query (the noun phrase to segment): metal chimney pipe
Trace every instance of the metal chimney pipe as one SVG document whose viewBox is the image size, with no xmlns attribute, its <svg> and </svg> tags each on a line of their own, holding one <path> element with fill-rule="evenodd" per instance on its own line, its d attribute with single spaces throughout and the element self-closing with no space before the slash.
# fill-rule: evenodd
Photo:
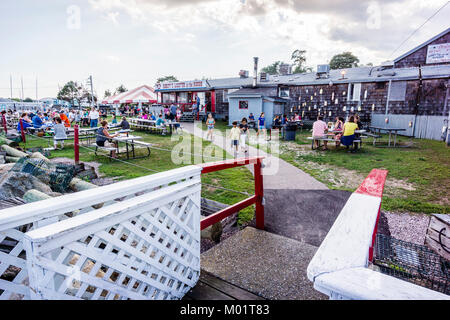
<svg viewBox="0 0 450 320">
<path fill-rule="evenodd" d="M 256 87 L 257 83 L 257 78 L 258 66 L 258 62 L 259 58 L 257 57 L 252 58 L 254 59 L 254 72 L 253 83 L 253 87 Z"/>
</svg>

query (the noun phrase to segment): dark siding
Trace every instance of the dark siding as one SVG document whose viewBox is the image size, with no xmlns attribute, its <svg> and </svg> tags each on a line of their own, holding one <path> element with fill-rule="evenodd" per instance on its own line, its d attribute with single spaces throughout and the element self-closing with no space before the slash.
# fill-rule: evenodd
<svg viewBox="0 0 450 320">
<path fill-rule="evenodd" d="M 416 67 L 420 65 L 425 65 L 426 63 L 426 59 L 428 47 L 428 45 L 420 49 L 403 58 L 397 62 L 395 64 L 395 68 L 414 67 Z M 430 43 L 432 45 L 436 44 L 449 43 L 450 41 L 450 32 L 446 34 Z M 435 64 L 427 64 L 430 65 L 437 65 Z"/>
</svg>

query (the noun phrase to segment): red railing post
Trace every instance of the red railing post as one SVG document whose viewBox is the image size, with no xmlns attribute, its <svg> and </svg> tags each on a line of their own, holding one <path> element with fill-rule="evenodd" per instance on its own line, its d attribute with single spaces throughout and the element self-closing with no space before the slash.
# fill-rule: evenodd
<svg viewBox="0 0 450 320">
<path fill-rule="evenodd" d="M 77 123 L 74 127 L 74 152 L 75 164 L 79 164 L 79 127 Z"/>
<path fill-rule="evenodd" d="M 6 118 L 4 114 L 2 114 L 3 128 L 4 126 L 5 136 L 7 133 L 7 127 Z"/>
<path fill-rule="evenodd" d="M 256 200 L 256 205 L 255 203 L 256 208 L 255 212 L 256 222 L 256 228 L 259 229 L 264 230 L 264 211 L 263 200 L 264 192 L 263 185 L 262 166 L 262 162 L 259 157 L 254 165 L 255 192 Z"/>
<path fill-rule="evenodd" d="M 25 143 L 26 141 L 25 134 L 23 126 L 23 119 L 21 119 L 19 120 L 21 132 L 22 141 Z"/>
</svg>

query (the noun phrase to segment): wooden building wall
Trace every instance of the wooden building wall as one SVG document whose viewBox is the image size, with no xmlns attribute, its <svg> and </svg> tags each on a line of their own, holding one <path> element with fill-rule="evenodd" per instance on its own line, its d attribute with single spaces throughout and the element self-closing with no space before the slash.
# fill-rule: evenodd
<svg viewBox="0 0 450 320">
<path fill-rule="evenodd" d="M 369 82 L 361 84 L 361 90 L 360 101 L 348 101 L 348 83 L 341 84 L 325 85 L 290 86 L 290 99 L 289 108 L 294 112 L 298 112 L 304 119 L 315 120 L 319 112 L 324 115 L 326 121 L 330 121 L 334 120 L 336 116 L 344 117 L 355 114 L 359 114 L 363 122 L 370 122 L 372 113 L 385 114 L 389 87 L 389 82 Z M 444 116 L 448 114 L 450 101 L 447 104 L 447 109 L 445 108 L 446 88 L 447 79 L 433 79 L 429 80 L 423 80 L 423 87 L 417 112 L 418 115 L 433 115 Z M 406 90 L 404 94 L 404 99 L 400 101 L 390 100 L 388 113 L 393 114 L 414 114 L 419 86 L 419 80 L 414 80 L 410 81 L 406 81 Z"/>
<path fill-rule="evenodd" d="M 428 46 L 428 45 L 414 52 L 395 63 L 395 68 L 416 67 L 420 64 L 421 66 L 426 65 L 426 61 Z M 450 42 L 450 32 L 446 34 L 430 43 L 429 45 L 448 43 Z M 432 64 L 427 64 L 428 65 L 434 65 Z"/>
</svg>

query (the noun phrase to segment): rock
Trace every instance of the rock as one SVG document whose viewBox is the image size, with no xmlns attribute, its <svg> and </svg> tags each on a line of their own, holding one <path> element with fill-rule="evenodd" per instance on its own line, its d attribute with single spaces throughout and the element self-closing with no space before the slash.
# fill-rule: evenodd
<svg viewBox="0 0 450 320">
<path fill-rule="evenodd" d="M 7 172 L 11 170 L 14 165 L 14 163 L 10 163 L 6 164 L 1 164 L 0 167 L 0 176 Z"/>
<path fill-rule="evenodd" d="M 223 231 L 223 228 L 221 222 L 218 222 L 201 231 L 201 238 L 211 240 L 215 242 L 219 242 Z"/>
<path fill-rule="evenodd" d="M 28 203 L 44 200 L 51 198 L 51 196 L 41 192 L 35 189 L 31 189 L 26 192 L 23 197 L 23 200 Z"/>
<path fill-rule="evenodd" d="M 19 172 L 9 172 L 0 177 L 0 200 L 6 200 L 11 198 L 18 197 L 22 198 L 28 190 L 35 189 L 46 194 L 50 194 L 53 192 L 49 186 L 43 183 L 35 177 L 27 173 Z"/>
</svg>

